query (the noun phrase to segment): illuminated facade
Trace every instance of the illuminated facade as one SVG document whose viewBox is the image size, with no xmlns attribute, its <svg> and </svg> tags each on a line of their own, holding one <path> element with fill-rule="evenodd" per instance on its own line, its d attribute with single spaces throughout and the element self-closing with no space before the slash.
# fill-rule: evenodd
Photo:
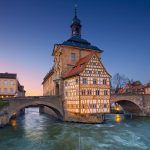
<svg viewBox="0 0 150 150">
<path fill-rule="evenodd" d="M 55 44 L 52 54 L 54 58 L 54 64 L 50 70 L 44 78 L 43 83 L 42 81 L 43 87 L 43 96 L 54 95 L 59 95 L 62 99 L 66 113 L 85 114 L 102 114 L 110 112 L 110 76 L 103 65 L 100 59 L 101 59 L 102 50 L 95 46 L 91 45 L 91 43 L 81 37 L 81 27 L 80 21 L 77 16 L 75 11 L 75 15 L 72 21 L 71 28 L 71 38 L 65 41 L 61 44 Z"/>
<path fill-rule="evenodd" d="M 20 85 L 19 81 L 17 79 L 17 75 L 15 74 L 4 73 L 0 73 L 0 98 L 11 97 L 25 96 L 25 93 L 24 86 Z"/>
<path fill-rule="evenodd" d="M 77 113 L 83 114 L 104 113 L 109 113 L 110 111 L 110 76 L 107 72 L 103 65 L 96 54 L 92 53 L 87 56 L 83 58 L 80 59 L 76 64 L 64 77 L 64 96 L 65 104 L 67 111 Z"/>
</svg>

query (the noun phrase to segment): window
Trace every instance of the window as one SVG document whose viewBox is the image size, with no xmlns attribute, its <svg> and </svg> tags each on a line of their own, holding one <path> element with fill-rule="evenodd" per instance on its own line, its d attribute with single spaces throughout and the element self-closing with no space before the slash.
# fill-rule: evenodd
<svg viewBox="0 0 150 150">
<path fill-rule="evenodd" d="M 93 84 L 97 84 L 97 80 L 95 79 L 93 79 Z"/>
<path fill-rule="evenodd" d="M 12 81 L 10 81 L 10 85 L 13 85 L 15 83 Z"/>
<path fill-rule="evenodd" d="M 96 108 L 96 104 L 89 104 L 89 107 L 92 108 Z"/>
<path fill-rule="evenodd" d="M 78 79 L 76 79 L 76 84 L 78 84 Z"/>
<path fill-rule="evenodd" d="M 13 88 L 10 88 L 10 93 L 12 94 L 14 92 Z"/>
<path fill-rule="evenodd" d="M 104 95 L 108 95 L 108 91 L 106 90 L 104 90 Z"/>
<path fill-rule="evenodd" d="M 68 92 L 67 91 L 65 95 L 68 96 Z"/>
<path fill-rule="evenodd" d="M 107 104 L 104 104 L 104 108 L 107 108 Z"/>
<path fill-rule="evenodd" d="M 93 71 L 89 70 L 89 74 L 92 74 L 92 72 Z"/>
<path fill-rule="evenodd" d="M 83 84 L 87 84 L 87 79 L 85 78 L 83 78 Z"/>
<path fill-rule="evenodd" d="M 88 90 L 87 93 L 89 95 L 93 94 L 92 93 L 91 90 Z"/>
<path fill-rule="evenodd" d="M 83 90 L 81 91 L 82 95 L 85 95 L 86 94 L 85 90 Z"/>
<path fill-rule="evenodd" d="M 100 91 L 98 90 L 96 90 L 96 95 L 100 95 Z"/>
<path fill-rule="evenodd" d="M 71 53 L 71 61 L 75 61 L 76 59 L 76 54 L 75 53 Z"/>
<path fill-rule="evenodd" d="M 8 90 L 7 92 L 7 88 L 4 88 L 4 93 L 7 94 Z"/>
<path fill-rule="evenodd" d="M 65 86 L 69 85 L 68 84 L 66 80 L 65 82 Z"/>
<path fill-rule="evenodd" d="M 93 62 L 93 66 L 96 66 L 96 64 L 97 63 Z"/>
<path fill-rule="evenodd" d="M 4 80 L 4 84 L 7 85 L 7 80 Z"/>
<path fill-rule="evenodd" d="M 107 84 L 107 80 L 105 79 L 103 79 L 103 85 L 106 85 Z"/>
</svg>

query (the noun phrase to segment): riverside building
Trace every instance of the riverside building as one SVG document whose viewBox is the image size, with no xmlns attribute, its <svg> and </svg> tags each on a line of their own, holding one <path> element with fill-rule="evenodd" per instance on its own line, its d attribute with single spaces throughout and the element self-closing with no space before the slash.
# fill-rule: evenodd
<svg viewBox="0 0 150 150">
<path fill-rule="evenodd" d="M 20 85 L 20 84 L 17 78 L 17 74 L 7 73 L 0 73 L 0 98 L 4 98 L 13 97 L 25 96 L 25 92 L 27 91 L 24 90 L 24 86 Z"/>
<path fill-rule="evenodd" d="M 53 66 L 44 78 L 43 83 L 43 96 L 54 95 L 59 95 L 61 98 L 64 106 L 65 112 L 65 119 L 70 121 L 89 122 L 100 122 L 102 119 L 102 115 L 110 112 L 110 75 L 102 63 L 101 59 L 101 55 L 103 51 L 97 47 L 92 45 L 91 43 L 81 37 L 81 30 L 82 26 L 78 18 L 75 9 L 75 15 L 72 21 L 71 28 L 71 36 L 72 37 L 60 44 L 55 44 L 53 50 L 52 55 L 54 59 L 54 64 Z"/>
</svg>

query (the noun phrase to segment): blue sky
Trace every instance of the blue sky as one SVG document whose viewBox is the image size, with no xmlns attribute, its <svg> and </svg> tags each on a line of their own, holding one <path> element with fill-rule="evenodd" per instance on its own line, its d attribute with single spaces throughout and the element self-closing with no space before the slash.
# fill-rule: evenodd
<svg viewBox="0 0 150 150">
<path fill-rule="evenodd" d="M 102 57 L 102 61 L 112 76 L 118 72 L 125 75 L 131 79 L 140 80 L 145 84 L 150 78 L 150 0 L 75 0 L 10 0 L 0 0 L 0 72 L 8 72 L 17 73 L 20 81 L 24 85 L 28 95 L 42 95 L 42 85 L 41 85 L 43 78 L 52 66 L 53 62 L 51 55 L 53 47 L 55 43 L 61 43 L 69 38 L 71 34 L 70 24 L 74 15 L 74 4 L 77 3 L 78 7 L 78 16 L 80 19 L 83 26 L 82 31 L 82 37 L 98 47 L 104 50 Z"/>
</svg>

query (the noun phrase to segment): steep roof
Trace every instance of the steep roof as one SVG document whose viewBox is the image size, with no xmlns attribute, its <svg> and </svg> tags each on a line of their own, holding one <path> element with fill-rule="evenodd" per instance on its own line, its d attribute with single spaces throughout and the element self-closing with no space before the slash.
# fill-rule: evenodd
<svg viewBox="0 0 150 150">
<path fill-rule="evenodd" d="M 104 51 L 95 46 L 91 45 L 91 43 L 86 40 L 81 38 L 82 37 L 74 37 L 76 36 L 72 37 L 65 41 L 61 44 L 59 45 L 65 45 L 77 47 L 82 48 L 93 50 L 99 51 L 101 53 Z"/>
<path fill-rule="evenodd" d="M 64 78 L 72 77 L 72 76 L 80 74 L 84 69 L 86 65 L 90 60 L 93 55 L 93 54 L 94 53 L 90 54 L 78 60 L 78 61 L 72 69 L 66 73 L 63 77 Z"/>
</svg>

